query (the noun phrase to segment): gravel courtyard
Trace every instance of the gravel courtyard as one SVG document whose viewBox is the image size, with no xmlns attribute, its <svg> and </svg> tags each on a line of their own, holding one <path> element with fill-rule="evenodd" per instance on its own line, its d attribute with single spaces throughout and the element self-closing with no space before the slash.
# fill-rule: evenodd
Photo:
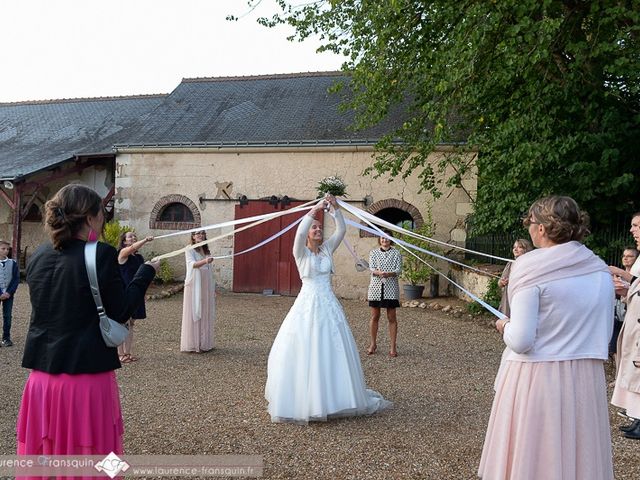
<svg viewBox="0 0 640 480">
<path fill-rule="evenodd" d="M 268 352 L 281 322 L 293 302 L 294 298 L 219 293 L 216 329 L 217 349 L 204 355 L 179 353 L 182 295 L 147 302 L 148 318 L 136 325 L 135 352 L 141 359 L 118 370 L 125 424 L 125 446 L 127 454 L 227 454 L 260 455 L 264 458 L 264 478 L 275 479 L 474 479 L 493 397 L 492 385 L 503 347 L 498 332 L 488 326 L 488 319 L 457 317 L 429 309 L 407 308 L 399 310 L 399 357 L 391 358 L 386 354 L 387 336 L 383 327 L 377 355 L 366 356 L 368 309 L 365 302 L 342 300 L 360 351 L 367 384 L 395 403 L 393 409 L 378 415 L 303 426 L 271 423 L 263 396 Z M 0 454 L 15 453 L 15 424 L 21 392 L 28 372 L 20 364 L 29 313 L 27 286 L 22 284 L 14 305 L 13 348 L 0 348 L 0 380 L 3 407 L 0 411 Z M 640 479 L 640 442 L 622 439 L 617 428 L 625 422 L 611 410 L 615 479 Z M 607 366 L 608 381 L 612 380 L 611 365 Z"/>
</svg>

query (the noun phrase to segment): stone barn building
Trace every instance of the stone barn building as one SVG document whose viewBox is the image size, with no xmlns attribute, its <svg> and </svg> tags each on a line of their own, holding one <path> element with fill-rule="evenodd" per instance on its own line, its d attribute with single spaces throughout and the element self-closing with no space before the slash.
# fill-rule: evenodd
<svg viewBox="0 0 640 480">
<path fill-rule="evenodd" d="M 38 207 L 62 182 L 81 181 L 97 189 L 113 205 L 113 216 L 145 237 L 286 209 L 317 197 L 317 184 L 323 177 L 338 175 L 346 182 L 349 203 L 395 223 L 406 221 L 418 226 L 430 216 L 436 226 L 436 238 L 446 241 L 465 242 L 465 218 L 471 211 L 476 188 L 474 175 L 463 181 L 463 188 L 450 188 L 435 202 L 419 192 L 418 175 L 393 179 L 362 174 L 372 163 L 375 142 L 401 122 L 401 113 L 390 114 L 384 122 L 366 131 L 352 130 L 353 114 L 339 112 L 340 94 L 328 93 L 331 86 L 345 78 L 341 73 L 327 72 L 249 77 L 184 79 L 170 95 L 109 100 L 88 100 L 51 102 L 62 110 L 71 105 L 122 103 L 122 111 L 91 114 L 91 142 L 76 144 L 77 137 L 84 137 L 84 117 L 68 117 L 40 135 L 37 158 L 54 157 L 48 153 L 64 144 L 64 154 L 56 158 L 76 169 L 95 158 L 105 162 L 84 177 L 75 170 L 68 176 L 60 176 L 25 209 L 31 198 L 23 189 L 22 212 Z M 292 231 L 252 253 L 215 261 L 218 286 L 238 292 L 261 292 L 268 290 L 283 294 L 296 294 L 301 285 L 291 255 Z M 8 176 L 3 165 L 12 153 L 4 149 L 7 142 L 15 153 L 18 149 L 17 126 L 6 110 L 20 106 L 0 104 L 0 157 L 3 180 L 19 183 L 25 175 L 35 175 L 34 167 L 17 177 L 18 165 L 35 162 L 34 155 L 17 157 Z M 335 292 L 346 298 L 364 298 L 369 277 L 355 270 L 353 257 L 342 246 L 336 253 Z M 225 256 L 242 250 L 273 234 L 295 219 L 293 214 L 211 244 L 212 255 Z M 366 258 L 377 241 L 350 226 L 346 237 L 359 256 Z M 189 234 L 154 241 L 143 254 L 162 253 L 184 247 L 189 241 Z M 15 234 L 15 216 L 5 204 L 0 207 L 0 235 L 9 238 Z M 31 249 L 42 239 L 34 225 L 22 239 L 22 250 Z M 184 275 L 184 259 L 182 255 L 169 261 L 177 277 Z M 50 175 L 53 167 L 65 169 L 51 160 L 38 175 Z M 432 155 L 433 163 L 448 152 L 446 145 Z M 325 218 L 326 236 L 332 232 L 332 220 Z M 208 231 L 209 238 L 225 233 L 227 229 Z M 21 108 L 37 110 L 42 104 L 24 104 Z M 5 203 L 12 198 L 8 190 L 0 193 Z M 29 135 L 29 124 L 19 128 Z M 36 130 L 44 132 L 47 126 L 37 125 Z M 33 123 L 37 123 L 37 113 L 32 113 Z"/>
</svg>

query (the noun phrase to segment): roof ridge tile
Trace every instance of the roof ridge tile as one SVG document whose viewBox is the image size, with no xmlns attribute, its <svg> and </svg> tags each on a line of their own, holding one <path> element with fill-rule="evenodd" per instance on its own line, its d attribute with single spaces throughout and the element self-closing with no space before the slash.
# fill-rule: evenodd
<svg viewBox="0 0 640 480">
<path fill-rule="evenodd" d="M 10 106 L 33 105 L 59 104 L 64 103 L 77 103 L 99 101 L 106 101 L 127 100 L 168 97 L 169 93 L 159 93 L 157 94 L 144 94 L 120 96 L 111 96 L 89 97 L 68 98 L 39 100 L 31 100 L 12 102 L 0 102 L 0 106 Z"/>
<path fill-rule="evenodd" d="M 319 72 L 304 72 L 280 74 L 266 74 L 242 76 L 203 77 L 182 78 L 181 83 L 216 82 L 241 81 L 261 80 L 286 79 L 337 76 L 346 76 L 349 74 L 347 73 L 340 71 L 323 71 Z"/>
</svg>

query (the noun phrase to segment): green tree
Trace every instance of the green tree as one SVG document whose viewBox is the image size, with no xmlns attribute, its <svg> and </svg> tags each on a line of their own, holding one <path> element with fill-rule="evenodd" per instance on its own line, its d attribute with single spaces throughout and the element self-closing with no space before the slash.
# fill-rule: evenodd
<svg viewBox="0 0 640 480">
<path fill-rule="evenodd" d="M 355 128 L 363 128 L 381 121 L 392 108 L 404 108 L 408 114 L 403 126 L 378 143 L 378 153 L 371 170 L 396 176 L 419 172 L 423 189 L 437 197 L 444 183 L 456 186 L 467 169 L 477 166 L 478 186 L 474 223 L 477 233 L 513 230 L 528 205 L 538 197 L 553 193 L 571 195 L 590 213 L 594 226 L 607 225 L 613 213 L 637 210 L 640 167 L 640 3 L 636 0 L 502 0 L 498 1 L 328 0 L 304 3 L 276 0 L 280 10 L 272 17 L 259 20 L 267 27 L 286 22 L 297 30 L 291 38 L 300 40 L 318 34 L 325 50 L 345 54 L 343 69 L 350 76 L 346 108 L 356 111 Z M 450 144 L 453 150 L 435 165 L 426 160 L 437 144 Z M 478 152 L 470 164 L 464 154 Z M 446 167 L 453 168 L 454 175 L 444 175 Z"/>
</svg>

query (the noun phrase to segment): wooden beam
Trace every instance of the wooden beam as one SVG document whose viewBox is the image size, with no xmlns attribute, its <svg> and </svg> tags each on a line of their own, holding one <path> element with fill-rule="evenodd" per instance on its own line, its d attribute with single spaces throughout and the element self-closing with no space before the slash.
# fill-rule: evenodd
<svg viewBox="0 0 640 480">
<path fill-rule="evenodd" d="M 107 194 L 104 198 L 102 202 L 104 207 L 105 206 L 106 206 L 113 197 L 115 193 L 115 183 L 114 183 Z"/>
<path fill-rule="evenodd" d="M 61 168 L 60 166 L 56 167 L 56 172 L 48 176 L 45 180 L 36 182 L 24 182 L 25 187 L 31 187 L 42 186 L 48 184 L 65 177 L 73 173 L 80 173 L 86 169 L 103 163 L 106 161 L 114 161 L 115 157 L 114 155 L 111 159 L 108 155 L 94 159 L 88 159 L 85 163 L 79 164 L 80 159 L 76 159 L 76 165 L 69 168 Z"/>
<path fill-rule="evenodd" d="M 0 197 L 2 197 L 6 202 L 12 210 L 15 210 L 15 205 L 11 198 L 6 194 L 2 188 L 0 188 Z"/>
<path fill-rule="evenodd" d="M 4 190 L 0 187 L 0 198 L 4 199 L 13 211 L 13 237 L 12 242 L 13 256 L 18 262 L 20 257 L 22 226 L 22 220 L 26 215 L 34 200 L 38 191 L 44 186 L 74 173 L 81 172 L 88 168 L 115 160 L 115 155 L 101 155 L 94 158 L 86 157 L 86 161 L 82 161 L 82 157 L 74 157 L 75 165 L 67 169 L 56 167 L 56 171 L 41 181 L 35 181 L 20 183 L 14 183 L 13 198 L 10 198 Z M 23 210 L 21 207 L 23 194 L 30 189 L 33 189 L 33 195 Z M 115 185 L 113 185 L 106 198 L 108 199 L 106 203 L 113 197 L 115 190 Z"/>
<path fill-rule="evenodd" d="M 24 184 L 15 184 L 14 188 L 13 203 L 19 208 L 14 208 L 13 213 L 13 237 L 12 241 L 13 253 L 13 259 L 19 262 L 20 255 L 22 224 L 22 218 L 19 206 L 21 205 L 22 193 L 22 189 L 24 188 Z"/>
<path fill-rule="evenodd" d="M 24 219 L 28 213 L 31 206 L 35 200 L 37 195 L 39 191 L 42 186 L 41 184 L 38 184 L 31 194 L 32 196 L 22 209 L 21 216 L 21 220 L 25 220 Z"/>
</svg>

